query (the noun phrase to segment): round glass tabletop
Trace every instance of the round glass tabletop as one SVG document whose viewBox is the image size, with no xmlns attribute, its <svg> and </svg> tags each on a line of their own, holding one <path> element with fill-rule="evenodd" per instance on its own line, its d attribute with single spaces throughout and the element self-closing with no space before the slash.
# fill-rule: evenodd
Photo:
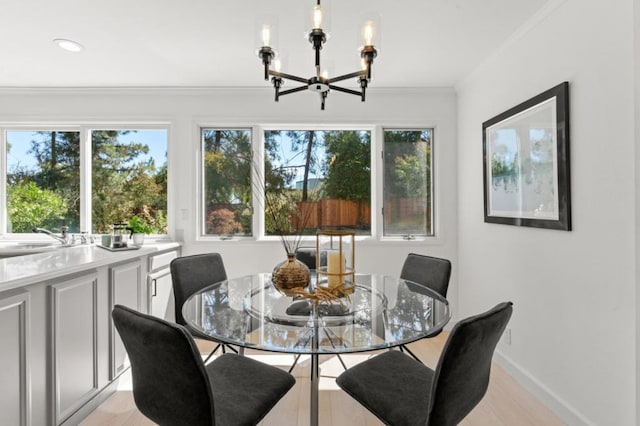
<svg viewBox="0 0 640 426">
<path fill-rule="evenodd" d="M 219 341 L 248 348 L 291 353 L 337 353 L 356 352 L 386 348 L 411 342 L 436 333 L 450 320 L 448 301 L 424 286 L 395 277 L 379 275 L 357 275 L 353 293 L 346 297 L 328 303 L 322 302 L 315 303 L 308 299 L 282 294 L 272 285 L 269 274 L 257 274 L 233 279 L 214 284 L 193 295 L 183 306 L 183 315 L 191 327 Z"/>
</svg>

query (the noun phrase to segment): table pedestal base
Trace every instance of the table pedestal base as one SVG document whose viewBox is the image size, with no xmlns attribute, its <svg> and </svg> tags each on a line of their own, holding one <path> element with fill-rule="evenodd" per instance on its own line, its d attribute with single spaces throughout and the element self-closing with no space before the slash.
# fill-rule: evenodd
<svg viewBox="0 0 640 426">
<path fill-rule="evenodd" d="M 319 354 L 311 354 L 310 391 L 310 426 L 318 426 L 319 394 L 319 372 Z"/>
</svg>

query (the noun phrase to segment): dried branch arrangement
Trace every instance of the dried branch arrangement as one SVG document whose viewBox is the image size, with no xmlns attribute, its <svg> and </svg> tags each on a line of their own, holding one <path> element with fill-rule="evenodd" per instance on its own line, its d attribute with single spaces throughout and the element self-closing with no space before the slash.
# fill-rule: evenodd
<svg viewBox="0 0 640 426">
<path fill-rule="evenodd" d="M 264 178 L 263 170 L 253 161 L 253 166 L 254 172 L 257 178 L 252 180 L 252 187 L 256 194 L 258 202 L 262 205 L 265 213 L 265 220 L 269 220 L 272 228 L 270 231 L 278 236 L 287 254 L 295 254 L 303 239 L 303 233 L 309 223 L 311 223 L 311 210 L 301 210 L 298 201 L 291 190 L 283 189 L 276 191 L 270 190 L 266 184 Z"/>
<path fill-rule="evenodd" d="M 309 299 L 315 303 L 329 303 L 336 300 L 343 306 L 345 305 L 340 298 L 345 297 L 350 302 L 349 295 L 353 293 L 353 285 L 340 284 L 340 285 L 333 287 L 316 286 L 312 292 L 300 288 L 292 289 L 291 292 L 296 294 L 303 298 Z"/>
</svg>

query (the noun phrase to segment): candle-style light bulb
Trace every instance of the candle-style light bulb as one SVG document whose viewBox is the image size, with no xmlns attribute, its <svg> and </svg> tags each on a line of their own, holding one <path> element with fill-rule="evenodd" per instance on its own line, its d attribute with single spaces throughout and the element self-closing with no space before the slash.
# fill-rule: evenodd
<svg viewBox="0 0 640 426">
<path fill-rule="evenodd" d="M 270 38 L 271 34 L 270 33 L 270 29 L 269 25 L 263 25 L 262 28 L 262 38 L 263 46 L 270 46 Z"/>
<path fill-rule="evenodd" d="M 365 45 L 367 46 L 371 46 L 373 41 L 373 36 L 374 32 L 373 27 L 371 22 L 367 22 L 364 29 L 364 33 Z"/>
<path fill-rule="evenodd" d="M 275 59 L 273 63 L 274 67 L 274 69 L 276 72 L 280 72 L 281 68 L 281 61 L 279 59 Z"/>
<path fill-rule="evenodd" d="M 322 25 L 322 10 L 321 5 L 316 5 L 314 8 L 313 15 L 313 19 L 314 29 L 320 29 Z"/>
<path fill-rule="evenodd" d="M 328 70 L 325 69 L 324 71 L 323 69 L 322 76 L 324 79 L 328 79 L 329 74 Z"/>
</svg>

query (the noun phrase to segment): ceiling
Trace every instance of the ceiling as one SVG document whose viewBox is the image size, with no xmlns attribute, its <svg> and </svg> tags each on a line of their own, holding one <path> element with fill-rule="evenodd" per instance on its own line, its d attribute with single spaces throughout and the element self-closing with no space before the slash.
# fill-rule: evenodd
<svg viewBox="0 0 640 426">
<path fill-rule="evenodd" d="M 0 87 L 259 87 L 269 85 L 263 79 L 261 64 L 256 54 L 260 17 L 268 14 L 277 16 L 279 36 L 278 51 L 284 60 L 283 72 L 309 77 L 313 75 L 313 50 L 304 36 L 313 0 L 118 0 L 98 1 L 76 0 L 2 0 L 0 8 Z M 545 4 L 547 0 L 370 0 L 326 1 L 322 2 L 331 15 L 331 36 L 322 50 L 322 59 L 336 75 L 356 71 L 359 65 L 357 45 L 362 12 L 373 10 L 381 15 L 382 37 L 378 58 L 374 62 L 372 87 L 450 87 L 467 75 Z M 52 43 L 53 38 L 69 38 L 86 46 L 81 53 L 66 52 Z"/>
</svg>

